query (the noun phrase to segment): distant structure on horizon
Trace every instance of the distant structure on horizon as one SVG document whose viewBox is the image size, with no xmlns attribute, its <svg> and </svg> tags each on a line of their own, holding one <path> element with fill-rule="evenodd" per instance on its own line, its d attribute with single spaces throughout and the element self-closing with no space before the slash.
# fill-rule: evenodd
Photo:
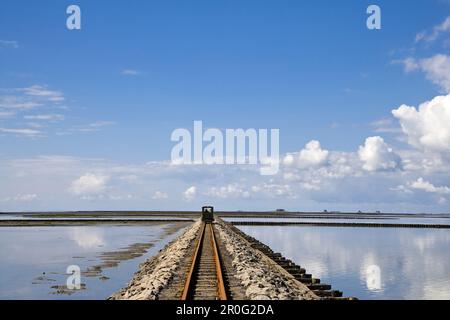
<svg viewBox="0 0 450 320">
<path fill-rule="evenodd" d="M 327 213 L 338 214 L 343 212 L 340 211 L 332 211 L 324 210 L 323 213 Z"/>
</svg>

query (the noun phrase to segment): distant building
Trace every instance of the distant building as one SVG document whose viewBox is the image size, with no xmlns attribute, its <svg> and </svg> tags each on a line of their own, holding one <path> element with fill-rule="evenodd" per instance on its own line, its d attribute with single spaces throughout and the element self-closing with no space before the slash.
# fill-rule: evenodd
<svg viewBox="0 0 450 320">
<path fill-rule="evenodd" d="M 276 209 L 276 212 L 286 212 L 286 210 L 284 209 Z"/>
</svg>

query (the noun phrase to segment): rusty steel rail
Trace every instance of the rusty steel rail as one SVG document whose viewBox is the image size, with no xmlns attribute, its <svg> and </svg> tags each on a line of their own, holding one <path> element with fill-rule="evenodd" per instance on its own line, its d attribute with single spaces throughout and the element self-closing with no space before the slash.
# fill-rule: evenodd
<svg viewBox="0 0 450 320">
<path fill-rule="evenodd" d="M 203 241 L 206 225 L 204 222 L 201 228 L 201 233 L 195 249 L 191 265 L 186 281 L 181 299 L 182 300 L 187 300 L 188 298 L 189 293 L 191 290 L 193 275 L 199 259 L 199 252 Z"/>
<path fill-rule="evenodd" d="M 181 300 L 188 300 L 197 299 L 204 300 L 208 299 L 217 300 L 227 300 L 227 296 L 222 271 L 220 255 L 216 241 L 213 227 L 211 223 L 204 223 L 201 227 L 198 239 L 184 287 Z"/>
<path fill-rule="evenodd" d="M 209 228 L 211 229 L 211 242 L 214 252 L 214 258 L 216 267 L 217 281 L 218 292 L 219 300 L 227 300 L 227 296 L 226 293 L 224 279 L 223 281 L 222 269 L 219 252 L 218 251 L 218 247 L 216 243 L 215 235 L 214 230 L 212 224 L 209 224 Z"/>
</svg>

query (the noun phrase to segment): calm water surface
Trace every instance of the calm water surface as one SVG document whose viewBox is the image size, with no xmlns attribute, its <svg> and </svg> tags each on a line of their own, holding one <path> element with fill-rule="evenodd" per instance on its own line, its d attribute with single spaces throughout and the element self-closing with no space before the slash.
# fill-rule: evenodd
<svg viewBox="0 0 450 320">
<path fill-rule="evenodd" d="M 331 284 L 334 289 L 343 291 L 345 296 L 352 296 L 362 299 L 450 299 L 450 230 L 425 229 L 353 228 L 286 226 L 239 226 L 240 229 L 268 245 L 274 250 L 281 253 L 303 267 L 316 278 L 320 278 L 322 282 Z"/>
<path fill-rule="evenodd" d="M 149 216 L 143 217 L 129 216 L 123 215 L 125 216 L 116 216 L 104 217 L 100 216 L 90 217 L 60 217 L 62 216 L 54 217 L 44 217 L 34 216 L 30 215 L 26 216 L 19 214 L 14 215 L 10 214 L 0 214 L 0 220 L 57 220 L 55 221 L 62 220 L 106 220 L 133 220 L 138 221 L 147 220 L 184 220 L 188 221 L 192 220 L 192 218 L 168 216 Z"/>
<path fill-rule="evenodd" d="M 222 219 L 230 222 L 254 221 L 257 222 L 299 222 L 322 223 L 354 223 L 395 224 L 427 224 L 425 225 L 435 224 L 450 225 L 450 218 L 417 218 L 413 217 L 409 218 L 402 217 L 388 218 L 365 219 L 361 218 L 329 218 L 331 217 L 323 218 L 252 218 L 226 218 Z"/>
<path fill-rule="evenodd" d="M 165 224 L 138 226 L 110 226 L 44 227 L 8 227 L 0 228 L 0 299 L 104 299 L 127 284 L 138 269 L 139 264 L 155 254 L 169 242 L 180 234 L 188 224 Z M 69 265 L 79 265 L 82 272 L 81 282 L 86 285 L 86 289 L 76 291 L 71 294 L 58 294 L 56 289 L 51 287 L 66 285 L 67 276 L 66 270 Z M 133 249 L 136 244 L 144 245 L 139 258 Z"/>
</svg>

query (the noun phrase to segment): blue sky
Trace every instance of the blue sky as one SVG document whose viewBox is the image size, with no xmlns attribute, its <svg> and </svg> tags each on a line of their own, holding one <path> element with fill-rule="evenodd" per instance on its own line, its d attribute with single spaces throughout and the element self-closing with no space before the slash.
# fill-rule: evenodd
<svg viewBox="0 0 450 320">
<path fill-rule="evenodd" d="M 430 211 L 448 211 L 447 192 L 450 177 L 440 174 L 447 169 L 449 127 L 444 125 L 437 134 L 421 123 L 412 123 L 402 114 L 395 118 L 390 112 L 404 104 L 417 107 L 422 103 L 449 93 L 448 78 L 449 28 L 445 22 L 450 13 L 450 3 L 444 0 L 390 1 L 169 1 L 5 1 L 0 3 L 0 157 L 5 177 L 0 184 L 0 210 L 145 209 L 192 209 L 205 202 L 216 203 L 226 209 L 259 209 L 279 207 L 302 210 L 343 209 Z M 202 120 L 206 126 L 218 128 L 279 128 L 281 154 L 293 154 L 297 167 L 283 170 L 278 177 L 264 178 L 232 168 L 219 167 L 171 168 L 165 164 L 173 146 L 169 136 L 175 128 L 191 128 L 194 120 Z M 323 162 L 305 167 L 300 152 L 312 140 L 321 142 L 308 150 L 329 152 Z M 79 5 L 82 12 L 82 30 L 69 31 L 66 27 L 66 7 L 71 4 Z M 366 29 L 368 4 L 378 4 L 382 11 L 382 30 Z M 353 172 L 328 180 L 335 174 L 332 160 L 343 153 Z M 414 136 L 414 125 L 421 127 L 423 136 L 444 136 L 440 150 Z M 368 138 L 377 136 L 384 140 L 371 140 L 376 154 L 365 156 L 358 152 Z M 437 103 L 446 116 L 450 105 L 445 101 Z M 414 163 L 440 163 L 432 167 L 411 167 Z M 88 185 L 86 191 L 74 192 L 76 183 Z M 40 166 L 57 171 L 38 172 Z M 185 196 L 188 189 L 195 190 L 194 196 Z M 149 162 L 157 167 L 148 169 Z"/>
</svg>

